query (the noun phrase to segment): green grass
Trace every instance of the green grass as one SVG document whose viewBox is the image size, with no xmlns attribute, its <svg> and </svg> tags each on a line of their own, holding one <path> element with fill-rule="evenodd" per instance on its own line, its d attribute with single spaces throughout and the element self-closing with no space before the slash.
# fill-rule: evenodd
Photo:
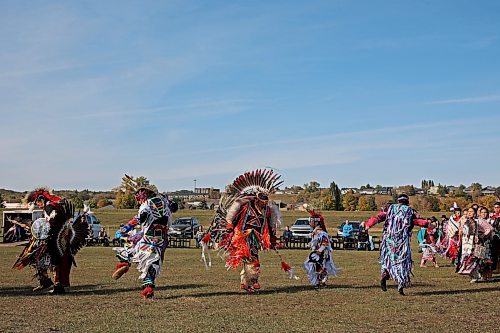
<svg viewBox="0 0 500 333">
<path fill-rule="evenodd" d="M 14 271 L 10 268 L 22 247 L 1 247 L 0 252 L 0 298 L 2 306 L 0 317 L 0 332 L 276 332 L 400 332 L 407 331 L 492 332 L 498 329 L 498 310 L 500 306 L 500 282 L 496 282 L 471 285 L 467 277 L 458 276 L 445 260 L 439 260 L 440 268 L 415 268 L 414 287 L 407 290 L 407 297 L 400 297 L 393 282 L 386 294 L 378 288 L 379 265 L 377 252 L 335 251 L 334 258 L 336 265 L 343 268 L 338 277 L 330 279 L 328 288 L 317 291 L 310 287 L 301 267 L 308 254 L 307 250 L 283 250 L 282 253 L 288 263 L 295 267 L 301 280 L 288 280 L 279 266 L 279 261 L 273 253 L 262 253 L 262 289 L 258 294 L 248 295 L 239 292 L 239 271 L 226 271 L 223 262 L 214 255 L 214 267 L 208 272 L 199 260 L 199 249 L 168 249 L 163 272 L 157 280 L 156 301 L 141 300 L 138 273 L 134 268 L 121 279 L 115 282 L 111 277 L 116 260 L 110 247 L 85 247 L 76 257 L 78 265 L 72 272 L 72 293 L 55 297 L 32 292 L 31 270 Z M 127 220 L 132 211 L 97 212 L 105 225 Z M 209 221 L 209 214 L 193 211 L 203 221 Z M 330 223 L 335 225 L 334 218 L 344 219 L 341 215 L 333 215 Z M 420 255 L 414 252 L 414 260 L 419 261 Z M 296 214 L 290 214 L 285 220 L 294 218 Z"/>
</svg>

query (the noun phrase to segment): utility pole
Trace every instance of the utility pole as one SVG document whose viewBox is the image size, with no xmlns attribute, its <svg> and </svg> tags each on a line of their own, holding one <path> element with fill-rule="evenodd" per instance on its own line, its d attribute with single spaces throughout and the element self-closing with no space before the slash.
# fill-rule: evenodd
<svg viewBox="0 0 500 333">
<path fill-rule="evenodd" d="M 196 190 L 196 185 L 197 179 L 192 180 L 194 181 L 194 193 Z"/>
</svg>

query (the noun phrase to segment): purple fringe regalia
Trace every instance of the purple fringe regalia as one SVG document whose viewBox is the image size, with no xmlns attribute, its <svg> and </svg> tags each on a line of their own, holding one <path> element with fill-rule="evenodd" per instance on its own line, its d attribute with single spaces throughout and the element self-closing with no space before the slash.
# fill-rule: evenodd
<svg viewBox="0 0 500 333">
<path fill-rule="evenodd" d="M 384 222 L 380 258 L 382 278 L 389 277 L 398 282 L 398 288 L 405 288 L 411 286 L 410 276 L 413 263 L 411 255 L 411 238 L 412 230 L 414 225 L 426 226 L 428 222 L 419 218 L 415 210 L 408 206 L 403 204 L 393 204 L 388 207 L 386 211 L 381 212 L 375 217 L 370 218 L 366 224 L 368 228 L 379 222 Z"/>
</svg>

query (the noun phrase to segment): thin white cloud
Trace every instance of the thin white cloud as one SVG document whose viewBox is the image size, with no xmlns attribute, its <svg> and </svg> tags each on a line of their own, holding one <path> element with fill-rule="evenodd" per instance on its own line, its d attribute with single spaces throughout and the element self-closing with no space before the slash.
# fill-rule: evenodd
<svg viewBox="0 0 500 333">
<path fill-rule="evenodd" d="M 231 114 L 242 113 L 241 109 L 235 109 L 230 107 L 244 107 L 253 103 L 253 101 L 249 99 L 230 99 L 224 100 L 211 101 L 165 106 L 146 108 L 141 108 L 113 111 L 105 111 L 93 113 L 76 114 L 71 117 L 80 119 L 87 118 L 97 118 L 121 116 L 134 115 L 140 115 L 158 113 L 172 111 L 181 111 L 184 113 L 177 115 L 181 117 L 192 116 L 215 116 Z M 213 110 L 209 110 L 215 108 L 226 108 L 228 107 L 231 109 Z M 197 110 L 200 112 L 190 112 L 185 110 Z"/>
<path fill-rule="evenodd" d="M 489 102 L 500 101 L 500 95 L 488 95 L 484 96 L 474 97 L 469 97 L 456 99 L 452 99 L 435 101 L 429 103 L 427 103 L 432 105 L 447 104 L 453 104 L 474 103 L 480 103 Z"/>
</svg>

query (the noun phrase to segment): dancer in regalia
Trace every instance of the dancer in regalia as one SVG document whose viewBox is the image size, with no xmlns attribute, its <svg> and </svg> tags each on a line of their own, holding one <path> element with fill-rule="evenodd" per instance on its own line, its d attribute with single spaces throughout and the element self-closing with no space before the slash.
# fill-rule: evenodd
<svg viewBox="0 0 500 333">
<path fill-rule="evenodd" d="M 439 267 L 436 260 L 436 255 L 438 251 L 437 249 L 438 247 L 437 245 L 439 237 L 437 235 L 438 231 L 431 222 L 427 228 L 423 228 L 424 232 L 424 236 L 423 240 L 420 244 L 422 251 L 422 257 L 420 265 L 422 268 L 426 267 L 426 262 L 431 261 L 435 267 Z"/>
<path fill-rule="evenodd" d="M 471 283 L 487 280 L 490 276 L 489 263 L 491 262 L 490 243 L 490 239 L 493 233 L 493 229 L 488 220 L 488 210 L 482 206 L 483 215 L 478 218 L 475 208 L 468 208 L 465 221 L 461 228 L 461 254 L 458 273 L 471 276 Z"/>
<path fill-rule="evenodd" d="M 370 218 L 367 222 L 363 222 L 360 226 L 368 229 L 379 222 L 384 222 L 380 259 L 381 261 L 381 276 L 380 283 L 382 291 L 387 291 L 386 281 L 391 278 L 398 282 L 398 290 L 401 295 L 404 295 L 404 288 L 411 286 L 410 276 L 413 264 L 411 253 L 411 236 L 414 225 L 425 227 L 430 223 L 426 219 L 421 219 L 414 209 L 409 206 L 409 198 L 405 193 L 398 196 L 397 203 L 389 205 L 385 210 L 381 212 L 375 217 Z"/>
<path fill-rule="evenodd" d="M 462 211 L 460 207 L 454 202 L 453 212 L 445 226 L 445 237 L 442 243 L 443 248 L 445 257 L 451 260 L 453 266 L 456 262 L 459 254 L 460 242 L 459 231 L 462 219 Z"/>
<path fill-rule="evenodd" d="M 127 185 L 135 190 L 135 198 L 140 205 L 139 210 L 137 215 L 120 229 L 122 238 L 128 235 L 137 227 L 141 228 L 133 237 L 129 237 L 131 243 L 124 247 L 115 248 L 120 263 L 116 265 L 116 269 L 112 276 L 114 279 L 118 279 L 126 273 L 133 262 L 137 263 L 137 270 L 141 273 L 138 279 L 142 279 L 142 291 L 139 293 L 146 299 L 150 299 L 154 298 L 155 279 L 160 274 L 164 258 L 164 254 L 167 244 L 167 235 L 168 229 L 171 224 L 171 214 L 177 211 L 177 204 L 168 200 L 168 196 L 156 192 L 152 187 L 140 186 L 130 177 L 126 175 L 123 179 Z"/>
<path fill-rule="evenodd" d="M 226 267 L 233 270 L 242 265 L 240 288 L 249 293 L 261 288 L 259 281 L 260 271 L 259 251 L 275 248 L 276 244 L 276 231 L 281 224 L 281 215 L 277 206 L 269 200 L 269 195 L 275 192 L 281 182 L 278 175 L 271 170 L 257 170 L 252 172 L 248 172 L 236 178 L 234 182 L 226 188 L 226 191 L 220 200 L 220 204 L 212 223 L 202 240 L 204 251 L 209 243 L 213 244 L 215 249 L 219 249 L 226 254 Z"/>
<path fill-rule="evenodd" d="M 306 272 L 311 285 L 317 288 L 326 286 L 326 283 L 329 275 L 336 275 L 337 269 L 334 264 L 332 256 L 332 248 L 329 236 L 325 225 L 323 216 L 320 214 L 310 210 L 308 210 L 310 216 L 309 221 L 310 225 L 313 229 L 311 243 L 310 241 L 311 252 L 304 264 L 304 268 Z"/>
<path fill-rule="evenodd" d="M 44 211 L 44 216 L 38 219 L 32 223 L 30 240 L 12 268 L 21 269 L 29 265 L 36 270 L 35 277 L 40 284 L 32 290 L 38 291 L 54 286 L 48 293 L 52 294 L 64 294 L 70 288 L 70 272 L 72 264 L 76 266 L 74 256 L 84 244 L 89 231 L 89 225 L 79 216 L 74 218 L 74 209 L 71 203 L 52 194 L 45 188 L 39 188 L 29 193 L 26 198 L 31 210 L 36 206 Z M 54 272 L 54 281 L 49 277 L 48 270 Z"/>
</svg>

